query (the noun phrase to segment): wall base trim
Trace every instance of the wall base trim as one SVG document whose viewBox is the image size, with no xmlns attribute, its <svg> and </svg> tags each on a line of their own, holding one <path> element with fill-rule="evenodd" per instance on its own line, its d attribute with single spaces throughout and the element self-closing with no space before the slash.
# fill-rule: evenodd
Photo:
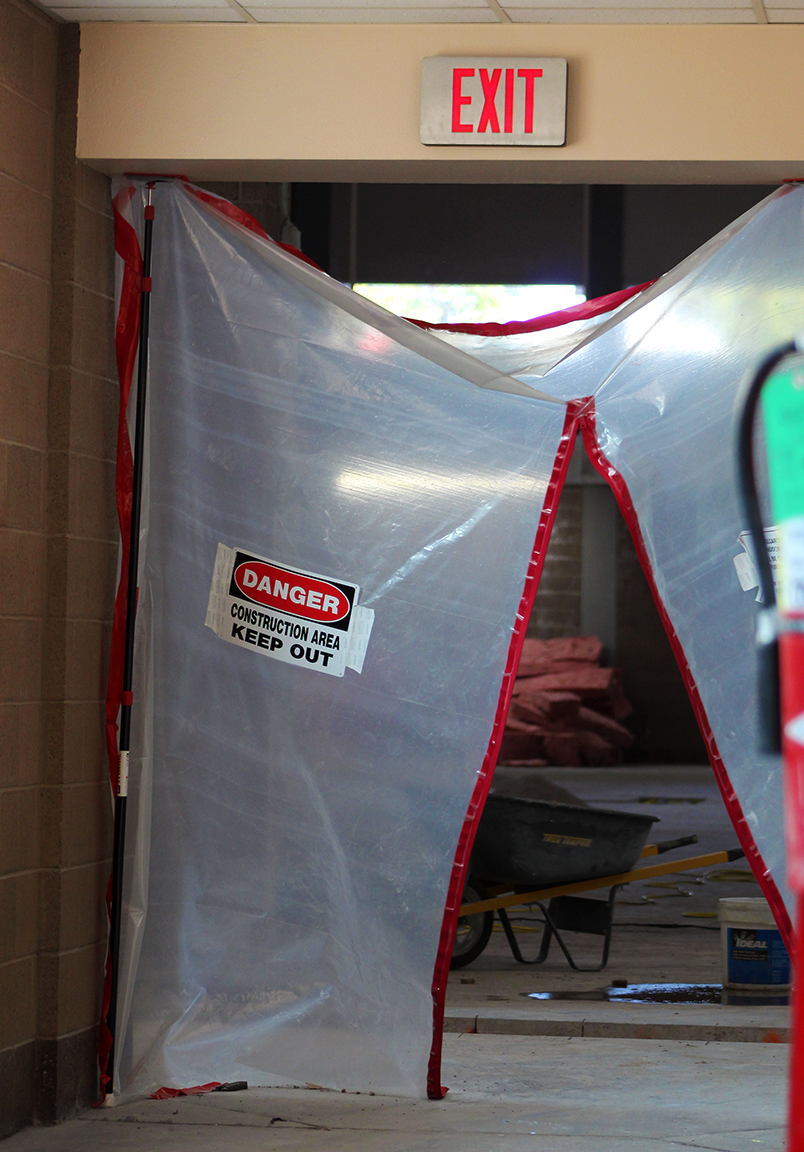
<svg viewBox="0 0 804 1152">
<path fill-rule="evenodd" d="M 32 1124 L 49 1125 L 60 1123 L 88 1107 L 98 1099 L 97 1025 L 60 1038 L 34 1040 L 0 1051 L 0 1140 Z"/>
</svg>

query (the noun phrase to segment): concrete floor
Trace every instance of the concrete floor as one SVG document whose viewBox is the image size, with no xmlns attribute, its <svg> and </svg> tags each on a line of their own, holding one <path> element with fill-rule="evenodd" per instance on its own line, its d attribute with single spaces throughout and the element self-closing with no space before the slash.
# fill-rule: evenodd
<svg viewBox="0 0 804 1152">
<path fill-rule="evenodd" d="M 158 1152 L 164 1149 L 198 1152 L 515 1152 L 665 1152 L 687 1148 L 740 1152 L 756 1149 L 782 1152 L 787 1045 L 449 1035 L 445 1037 L 444 1082 L 451 1087 L 445 1101 L 437 1103 L 304 1090 L 267 1090 L 166 1101 L 148 1101 L 90 1113 L 53 1129 L 30 1129 L 7 1140 L 3 1152 Z"/>
<path fill-rule="evenodd" d="M 619 893 L 610 964 L 604 973 L 573 973 L 555 946 L 545 966 L 530 968 L 514 963 L 502 933 L 495 933 L 486 951 L 473 965 L 450 974 L 442 1081 L 451 1088 L 443 1103 L 300 1089 L 261 1090 L 167 1101 L 146 1101 L 93 1111 L 53 1129 L 30 1129 L 5 1141 L 2 1152 L 156 1152 L 171 1149 L 199 1152 L 432 1152 L 633 1152 L 693 1148 L 740 1152 L 761 1148 L 780 1152 L 784 1144 L 787 1044 L 772 1042 L 785 1036 L 787 1009 L 776 1006 L 609 1004 L 601 998 L 611 981 L 720 983 L 718 922 L 684 913 L 716 911 L 719 896 L 760 894 L 743 860 L 731 865 L 660 879 L 671 887 L 630 886 Z M 550 779 L 599 806 L 651 812 L 662 817 L 652 841 L 697 832 L 699 845 L 676 852 L 676 857 L 735 846 L 736 840 L 709 768 L 549 769 Z M 530 912 L 520 919 L 522 948 L 535 953 L 541 933 Z M 528 997 L 530 991 L 602 994 L 600 999 L 543 1001 Z M 591 959 L 600 946 L 598 938 L 575 937 L 579 956 Z M 730 1042 L 736 1035 L 753 1042 Z"/>
</svg>

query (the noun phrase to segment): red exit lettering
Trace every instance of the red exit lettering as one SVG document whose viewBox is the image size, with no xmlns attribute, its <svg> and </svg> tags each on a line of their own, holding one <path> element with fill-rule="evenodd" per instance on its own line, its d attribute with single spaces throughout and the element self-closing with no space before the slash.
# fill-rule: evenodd
<svg viewBox="0 0 804 1152">
<path fill-rule="evenodd" d="M 452 132 L 473 132 L 473 125 L 461 122 L 461 109 L 463 105 L 471 104 L 471 96 L 464 96 L 461 91 L 464 78 L 475 76 L 475 69 L 461 68 L 455 68 L 453 72 L 452 113 Z"/>
<path fill-rule="evenodd" d="M 484 99 L 484 106 L 478 126 L 478 133 L 485 132 L 488 125 L 492 132 L 499 133 L 500 130 L 495 101 L 502 69 L 494 69 L 491 79 L 487 69 L 480 69 L 480 77 Z"/>
<path fill-rule="evenodd" d="M 518 77 L 525 79 L 525 98 L 524 121 L 524 131 L 527 133 L 533 133 L 533 127 L 534 85 L 535 79 L 543 76 L 543 69 L 518 69 Z"/>
<path fill-rule="evenodd" d="M 478 69 L 483 99 L 483 105 L 476 131 L 484 134 L 488 129 L 493 134 L 501 134 L 496 100 L 503 69 L 495 68 L 489 75 L 489 69 Z M 472 68 L 454 68 L 452 83 L 452 133 L 470 133 L 476 130 L 473 123 L 463 121 L 463 108 L 472 104 L 472 96 L 463 93 L 464 81 L 475 77 L 476 70 Z M 525 133 L 533 133 L 534 109 L 534 90 L 535 80 L 543 76 L 543 70 L 539 68 L 521 68 L 516 71 L 516 79 L 524 80 L 524 97 L 523 128 Z M 503 108 L 503 134 L 512 134 L 515 102 L 515 69 L 505 68 Z M 467 111 L 471 116 L 471 110 L 467 107 Z"/>
</svg>

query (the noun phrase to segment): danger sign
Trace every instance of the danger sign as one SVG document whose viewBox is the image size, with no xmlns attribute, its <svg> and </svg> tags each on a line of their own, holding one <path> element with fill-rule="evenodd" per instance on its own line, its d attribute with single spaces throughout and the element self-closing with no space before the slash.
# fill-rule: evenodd
<svg viewBox="0 0 804 1152">
<path fill-rule="evenodd" d="M 221 638 L 284 662 L 342 677 L 347 666 L 361 672 L 374 616 L 373 610 L 358 607 L 359 586 L 299 569 L 293 569 L 270 560 L 219 543 L 217 552 L 205 624 Z"/>
<path fill-rule="evenodd" d="M 332 583 L 313 576 L 273 565 L 238 552 L 236 556 L 230 591 L 232 595 L 306 619 L 334 624 L 342 631 L 347 631 L 354 597 L 358 590 L 356 586 Z"/>
</svg>

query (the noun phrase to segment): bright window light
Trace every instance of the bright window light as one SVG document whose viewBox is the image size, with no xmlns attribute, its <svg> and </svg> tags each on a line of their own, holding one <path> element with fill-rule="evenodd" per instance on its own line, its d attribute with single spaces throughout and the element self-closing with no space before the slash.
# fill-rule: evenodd
<svg viewBox="0 0 804 1152">
<path fill-rule="evenodd" d="M 354 283 L 353 290 L 399 315 L 434 323 L 482 323 L 526 320 L 585 302 L 586 297 L 582 289 L 574 285 L 440 284 L 422 284 Z"/>
</svg>

